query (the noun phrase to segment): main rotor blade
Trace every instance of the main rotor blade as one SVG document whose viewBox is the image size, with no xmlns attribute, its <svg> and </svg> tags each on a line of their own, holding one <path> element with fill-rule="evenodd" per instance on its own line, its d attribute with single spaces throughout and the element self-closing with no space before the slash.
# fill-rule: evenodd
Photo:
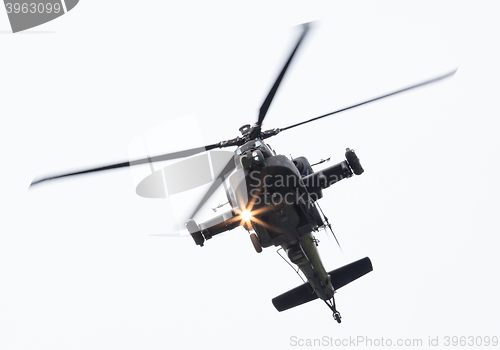
<svg viewBox="0 0 500 350">
<path fill-rule="evenodd" d="M 196 215 L 199 210 L 206 202 L 223 182 L 225 176 L 232 172 L 235 168 L 235 163 L 233 157 L 231 157 L 228 162 L 225 166 L 220 172 L 217 177 L 212 184 L 189 218 L 192 219 Z"/>
<path fill-rule="evenodd" d="M 31 183 L 30 187 L 37 184 L 45 181 L 77 175 L 92 173 L 102 171 L 149 163 L 170 160 L 187 157 L 193 155 L 217 148 L 226 147 L 219 144 L 214 144 L 203 147 L 199 147 L 170 153 L 146 158 L 134 160 L 129 162 L 124 162 L 100 167 L 92 168 L 74 172 L 51 176 L 34 181 Z"/>
<path fill-rule="evenodd" d="M 434 83 L 443 79 L 453 76 L 458 69 L 458 68 L 441 76 L 436 77 L 432 79 L 424 81 L 414 85 L 409 86 L 399 90 L 362 102 L 337 110 L 333 112 L 322 115 L 290 126 L 284 128 L 278 129 L 281 131 L 287 130 L 310 122 L 329 116 L 357 107 L 391 96 L 413 89 L 424 86 L 429 84 Z"/>
<path fill-rule="evenodd" d="M 257 123 L 258 126 L 261 126 L 264 119 L 266 115 L 272 101 L 283 78 L 295 54 L 303 39 L 307 33 L 309 29 L 309 23 L 305 23 L 301 26 L 303 26 L 303 30 L 299 39 L 289 58 L 278 77 L 265 100 L 261 107 L 259 111 L 259 115 Z"/>
</svg>

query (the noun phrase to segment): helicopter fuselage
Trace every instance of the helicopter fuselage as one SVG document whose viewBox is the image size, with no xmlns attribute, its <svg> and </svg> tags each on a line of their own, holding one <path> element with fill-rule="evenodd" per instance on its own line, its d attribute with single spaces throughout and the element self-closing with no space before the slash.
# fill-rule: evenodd
<svg viewBox="0 0 500 350">
<path fill-rule="evenodd" d="M 291 159 L 283 155 L 277 155 L 262 139 L 248 141 L 237 149 L 234 156 L 235 170 L 228 178 L 229 186 L 225 189 L 231 208 L 233 209 L 197 226 L 191 219 L 186 225 L 197 244 L 203 245 L 204 241 L 219 233 L 241 226 L 250 231 L 254 230 L 258 240 L 256 250 L 259 251 L 259 247 L 281 246 L 286 252 L 291 262 L 297 265 L 306 277 L 315 294 L 324 301 L 332 298 L 334 291 L 330 278 L 323 265 L 316 247 L 317 242 L 312 233 L 325 225 L 315 202 L 322 196 L 322 190 L 334 183 L 353 175 L 350 164 L 346 161 L 336 164 L 315 174 L 306 157 Z M 355 155 L 353 151 L 348 150 L 349 154 Z"/>
</svg>

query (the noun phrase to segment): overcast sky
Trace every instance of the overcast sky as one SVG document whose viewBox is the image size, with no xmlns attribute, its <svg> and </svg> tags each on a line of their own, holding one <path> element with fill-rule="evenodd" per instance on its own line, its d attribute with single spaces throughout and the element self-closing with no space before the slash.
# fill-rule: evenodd
<svg viewBox="0 0 500 350">
<path fill-rule="evenodd" d="M 98 2 L 82 1 L 70 13 L 39 27 L 12 36 L 6 14 L 0 10 L 1 47 L 0 84 L 2 132 L 0 152 L 2 157 L 0 260 L 0 344 L 2 348 L 86 349 L 91 348 L 157 349 L 212 346 L 222 348 L 289 348 L 293 336 L 303 339 L 327 337 L 421 338 L 426 346 L 429 337 L 462 336 L 498 336 L 499 315 L 498 254 L 498 61 L 497 47 L 499 28 L 495 3 L 417 2 L 260 1 L 244 2 L 139 2 L 115 1 Z M 453 78 L 283 133 L 268 141 L 279 154 L 308 157 L 312 163 L 331 156 L 332 162 L 341 162 L 346 146 L 356 150 L 366 172 L 329 188 L 320 202 L 343 247 L 343 255 L 324 231 L 316 234 L 327 270 L 369 255 L 375 271 L 338 291 L 336 300 L 344 322 L 339 326 L 319 300 L 279 314 L 270 300 L 302 282 L 272 247 L 257 255 L 245 230 L 238 228 L 197 248 L 190 238 L 150 236 L 168 232 L 175 223 L 170 201 L 141 198 L 135 194 L 135 177 L 128 169 L 58 181 L 26 191 L 33 177 L 128 160 L 132 140 L 148 130 L 176 118 L 195 114 L 202 137 L 186 130 L 186 145 L 197 146 L 237 137 L 241 125 L 255 122 L 260 106 L 299 35 L 297 24 L 315 20 L 314 24 L 292 64 L 267 115 L 264 128 L 284 127 L 459 68 Z M 211 208 L 226 201 L 223 195 L 214 196 L 199 215 L 210 218 Z"/>
</svg>

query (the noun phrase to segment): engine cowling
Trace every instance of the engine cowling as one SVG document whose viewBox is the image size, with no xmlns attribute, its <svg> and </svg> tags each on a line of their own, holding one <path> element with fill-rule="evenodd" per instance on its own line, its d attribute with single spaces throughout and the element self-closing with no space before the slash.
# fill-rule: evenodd
<svg viewBox="0 0 500 350">
<path fill-rule="evenodd" d="M 307 158 L 302 156 L 292 159 L 293 163 L 299 171 L 302 178 L 313 173 L 314 172 Z"/>
</svg>

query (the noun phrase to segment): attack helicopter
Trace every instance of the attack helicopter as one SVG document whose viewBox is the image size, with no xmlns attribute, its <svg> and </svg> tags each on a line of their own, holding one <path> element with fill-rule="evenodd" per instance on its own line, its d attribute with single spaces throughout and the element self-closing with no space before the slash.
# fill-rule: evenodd
<svg viewBox="0 0 500 350">
<path fill-rule="evenodd" d="M 45 181 L 72 176 L 189 157 L 221 148 L 236 147 L 229 160 L 223 165 L 209 188 L 184 225 L 197 246 L 203 247 L 207 241 L 219 234 L 243 226 L 250 234 L 251 243 L 259 254 L 263 248 L 275 246 L 285 251 L 290 261 L 302 272 L 306 279 L 303 284 L 272 299 L 272 303 L 278 311 L 283 311 L 317 299 L 323 300 L 333 314 L 334 319 L 340 324 L 341 316 L 336 307 L 334 295 L 338 289 L 372 271 L 372 264 L 368 256 L 327 273 L 317 249 L 318 241 L 313 234 L 321 229 L 331 228 L 330 223 L 319 207 L 318 201 L 323 197 L 323 191 L 341 180 L 362 174 L 364 170 L 354 150 L 347 147 L 343 161 L 315 172 L 307 157 L 290 158 L 275 152 L 265 140 L 287 130 L 391 96 L 445 79 L 455 73 L 456 69 L 446 74 L 307 120 L 282 128 L 263 130 L 262 126 L 273 99 L 297 51 L 309 31 L 310 23 L 304 23 L 298 40 L 260 109 L 256 123 L 243 125 L 239 130 L 242 135 L 228 140 L 200 147 L 155 156 L 42 178 L 32 182 L 31 186 Z M 194 220 L 195 215 L 223 183 L 231 209 L 204 222 L 198 223 Z"/>
</svg>

